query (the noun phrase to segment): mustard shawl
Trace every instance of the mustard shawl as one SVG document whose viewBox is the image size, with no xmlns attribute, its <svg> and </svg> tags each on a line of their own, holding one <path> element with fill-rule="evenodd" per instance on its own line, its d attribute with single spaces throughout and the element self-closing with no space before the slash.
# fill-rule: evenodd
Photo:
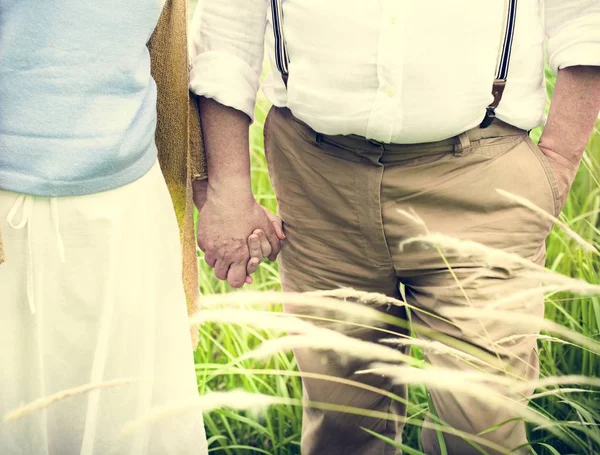
<svg viewBox="0 0 600 455">
<path fill-rule="evenodd" d="M 158 87 L 157 110 L 158 118 L 156 134 L 156 140 L 161 168 L 170 191 L 180 229 L 183 258 L 183 279 L 190 313 L 196 309 L 199 291 L 198 280 L 195 231 L 193 219 L 192 180 L 206 178 L 205 156 L 202 142 L 198 108 L 196 100 L 189 90 L 189 68 L 187 38 L 187 0 L 167 0 L 154 33 L 148 45 L 150 51 L 152 66 L 152 75 Z"/>
</svg>

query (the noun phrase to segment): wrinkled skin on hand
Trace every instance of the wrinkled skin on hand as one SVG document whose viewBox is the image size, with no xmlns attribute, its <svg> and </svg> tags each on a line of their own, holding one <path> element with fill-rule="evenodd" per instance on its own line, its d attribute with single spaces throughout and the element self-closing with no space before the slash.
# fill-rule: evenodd
<svg viewBox="0 0 600 455">
<path fill-rule="evenodd" d="M 286 238 L 283 233 L 281 220 L 256 202 L 253 197 L 239 198 L 211 193 L 207 181 L 196 181 L 194 185 L 194 201 L 200 213 L 197 238 L 200 249 L 205 252 L 205 259 L 208 265 L 214 268 L 217 278 L 228 281 L 232 287 L 238 288 L 252 281 L 249 275 L 256 271 L 264 256 L 274 261 L 281 248 L 281 241 Z"/>
</svg>

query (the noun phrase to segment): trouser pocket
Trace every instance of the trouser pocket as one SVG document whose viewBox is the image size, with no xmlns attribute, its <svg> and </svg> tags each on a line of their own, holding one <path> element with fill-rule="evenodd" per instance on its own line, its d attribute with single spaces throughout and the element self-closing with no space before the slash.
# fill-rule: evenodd
<svg viewBox="0 0 600 455">
<path fill-rule="evenodd" d="M 536 157 L 546 176 L 546 180 L 552 193 L 553 203 L 553 210 L 552 214 L 557 218 L 561 210 L 559 199 L 559 192 L 556 180 L 552 166 L 548 158 L 541 150 L 536 143 L 531 140 L 529 136 L 525 136 L 525 142 Z"/>
</svg>

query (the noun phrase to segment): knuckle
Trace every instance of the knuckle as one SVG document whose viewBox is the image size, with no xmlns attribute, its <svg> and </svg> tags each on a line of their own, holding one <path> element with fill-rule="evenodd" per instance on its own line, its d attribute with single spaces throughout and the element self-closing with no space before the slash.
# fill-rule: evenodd
<svg viewBox="0 0 600 455">
<path fill-rule="evenodd" d="M 249 258 L 249 255 L 241 253 L 236 253 L 238 254 L 235 254 L 233 262 L 236 263 L 246 262 Z"/>
</svg>

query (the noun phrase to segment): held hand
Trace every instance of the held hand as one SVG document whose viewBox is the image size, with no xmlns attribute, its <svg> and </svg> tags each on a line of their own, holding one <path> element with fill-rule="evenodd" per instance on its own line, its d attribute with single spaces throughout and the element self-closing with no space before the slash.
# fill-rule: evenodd
<svg viewBox="0 0 600 455">
<path fill-rule="evenodd" d="M 248 239 L 248 246 L 251 258 L 248 263 L 247 270 L 248 275 L 254 274 L 265 256 L 270 260 L 274 261 L 277 255 L 272 249 L 270 244 L 262 230 L 256 229 Z M 286 239 L 286 237 L 283 231 L 282 220 L 263 207 L 272 225 L 279 240 L 282 241 Z"/>
<path fill-rule="evenodd" d="M 247 268 L 250 257 L 248 245 L 249 238 L 256 229 L 260 229 L 271 249 L 270 254 L 271 258 L 277 255 L 280 249 L 280 241 L 275 230 L 272 219 L 254 199 L 251 194 L 240 195 L 233 191 L 228 194 L 210 192 L 210 188 L 205 192 L 206 198 L 202 204 L 202 185 L 194 183 L 194 200 L 200 206 L 200 216 L 198 226 L 198 245 L 205 253 L 205 259 L 208 264 L 215 269 L 215 274 L 219 279 L 226 280 L 234 287 L 241 287 L 247 280 Z"/>
</svg>

